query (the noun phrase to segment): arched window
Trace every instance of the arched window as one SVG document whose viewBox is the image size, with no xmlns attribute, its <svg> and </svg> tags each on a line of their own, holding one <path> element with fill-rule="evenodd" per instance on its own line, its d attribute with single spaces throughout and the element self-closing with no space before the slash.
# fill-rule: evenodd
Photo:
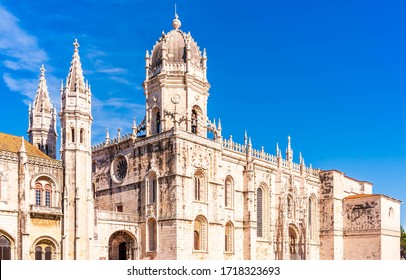
<svg viewBox="0 0 406 280">
<path fill-rule="evenodd" d="M 149 203 L 156 203 L 157 201 L 157 183 L 156 174 L 154 173 L 152 173 L 149 175 L 148 182 Z"/>
<path fill-rule="evenodd" d="M 0 236 L 0 260 L 11 260 L 11 244 L 9 240 L 4 236 Z"/>
<path fill-rule="evenodd" d="M 73 128 L 71 128 L 71 142 L 74 143 L 75 141 L 75 129 Z"/>
<path fill-rule="evenodd" d="M 42 260 L 42 248 L 39 246 L 38 245 L 35 249 L 35 260 Z"/>
<path fill-rule="evenodd" d="M 195 108 L 194 110 L 193 108 L 191 118 L 191 132 L 195 134 L 197 134 L 198 130 L 198 115 Z"/>
<path fill-rule="evenodd" d="M 157 107 L 155 107 L 152 112 L 151 125 L 151 130 L 152 134 L 156 134 L 161 132 L 162 129 L 161 124 L 161 118 L 160 109 Z"/>
<path fill-rule="evenodd" d="M 228 222 L 225 227 L 225 252 L 229 253 L 234 251 L 234 228 L 232 223 L 230 222 Z"/>
<path fill-rule="evenodd" d="M 35 205 L 52 207 L 53 206 L 52 199 L 52 192 L 53 194 L 52 184 L 49 178 L 45 177 L 46 176 L 41 176 L 36 180 L 35 187 Z"/>
<path fill-rule="evenodd" d="M 48 239 L 43 239 L 39 241 L 38 241 L 35 246 L 35 260 L 51 260 L 55 259 L 56 247 L 53 241 L 52 241 Z"/>
<path fill-rule="evenodd" d="M 97 171 L 97 164 L 94 160 L 92 163 L 92 171 L 93 173 Z"/>
<path fill-rule="evenodd" d="M 148 220 L 148 251 L 156 251 L 157 247 L 157 225 L 156 220 L 151 218 L 151 219 Z"/>
<path fill-rule="evenodd" d="M 45 249 L 45 260 L 52 260 L 52 248 L 49 246 L 48 245 Z"/>
<path fill-rule="evenodd" d="M 310 196 L 308 202 L 308 226 L 311 240 L 315 240 L 316 238 L 316 200 L 314 196 Z"/>
<path fill-rule="evenodd" d="M 159 133 L 161 132 L 161 118 L 159 110 L 156 114 L 156 120 L 155 118 L 156 126 L 156 132 Z"/>
<path fill-rule="evenodd" d="M 197 171 L 194 176 L 194 199 L 197 201 L 205 201 L 206 199 L 206 185 L 205 178 L 204 174 L 200 171 Z"/>
<path fill-rule="evenodd" d="M 50 207 L 51 205 L 51 197 L 52 189 L 50 185 L 46 185 L 45 188 L 45 206 L 46 206 Z"/>
<path fill-rule="evenodd" d="M 42 187 L 41 183 L 36 183 L 35 188 L 35 205 L 42 205 Z"/>
<path fill-rule="evenodd" d="M 258 188 L 257 191 L 257 237 L 263 237 L 263 190 L 262 188 Z"/>
<path fill-rule="evenodd" d="M 194 242 L 194 250 L 199 251 L 207 251 L 207 223 L 206 219 L 202 216 L 198 216 L 194 221 L 193 234 Z"/>
<path fill-rule="evenodd" d="M 83 144 L 84 142 L 84 129 L 80 129 L 80 144 Z"/>
<path fill-rule="evenodd" d="M 233 181 L 231 177 L 229 176 L 227 176 L 225 182 L 225 207 L 232 207 L 233 205 Z"/>
</svg>

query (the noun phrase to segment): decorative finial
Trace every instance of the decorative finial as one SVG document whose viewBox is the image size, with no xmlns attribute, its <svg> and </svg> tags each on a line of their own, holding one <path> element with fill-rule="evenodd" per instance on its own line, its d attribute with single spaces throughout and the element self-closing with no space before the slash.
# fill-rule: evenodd
<svg viewBox="0 0 406 280">
<path fill-rule="evenodd" d="M 132 137 L 135 138 L 137 137 L 137 130 L 136 119 L 134 116 L 133 120 L 132 133 Z"/>
<path fill-rule="evenodd" d="M 26 152 L 25 145 L 25 141 L 23 135 L 21 138 L 22 142 L 21 143 L 20 152 Z"/>
<path fill-rule="evenodd" d="M 175 5 L 175 17 L 173 21 L 172 20 L 172 25 L 174 29 L 178 30 L 179 29 L 181 25 L 181 21 L 179 19 L 178 15 L 176 11 L 176 3 Z"/>
<path fill-rule="evenodd" d="M 303 157 L 300 151 L 300 164 L 304 166 L 305 164 L 304 158 Z"/>
<path fill-rule="evenodd" d="M 110 144 L 110 139 L 109 130 L 107 127 L 106 129 L 105 144 L 106 145 Z"/>
<path fill-rule="evenodd" d="M 43 64 L 42 63 L 42 67 L 40 69 L 41 73 L 41 77 L 44 77 L 45 75 L 45 71 L 46 71 Z"/>
<path fill-rule="evenodd" d="M 286 160 L 290 162 L 292 162 L 293 158 L 293 152 L 291 148 L 291 138 L 292 137 L 288 136 L 288 146 L 286 150 Z"/>
<path fill-rule="evenodd" d="M 78 51 L 78 47 L 80 46 L 77 39 L 76 38 L 73 44 L 74 46 L 74 51 L 77 52 Z"/>
</svg>

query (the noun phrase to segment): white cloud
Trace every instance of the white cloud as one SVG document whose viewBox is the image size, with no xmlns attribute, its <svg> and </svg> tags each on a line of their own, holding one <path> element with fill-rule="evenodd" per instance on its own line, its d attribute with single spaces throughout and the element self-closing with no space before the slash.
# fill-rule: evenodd
<svg viewBox="0 0 406 280">
<path fill-rule="evenodd" d="M 48 59 L 46 52 L 38 46 L 37 38 L 29 34 L 19 26 L 19 20 L 2 6 L 0 4 L 0 53 L 4 55 L 7 58 L 2 62 L 5 67 L 12 70 L 27 70 L 32 71 L 38 69 L 42 63 L 46 62 Z"/>
<path fill-rule="evenodd" d="M 5 73 L 2 76 L 4 82 L 10 91 L 17 92 L 27 97 L 24 101 L 26 104 L 34 99 L 36 93 L 39 81 L 41 64 L 44 64 L 47 69 L 53 68 L 46 64 L 48 57 L 47 53 L 39 46 L 37 38 L 24 30 L 19 25 L 19 20 L 4 7 L 0 5 L 0 53 L 4 58 L 1 62 L 5 68 L 10 71 Z M 59 103 L 59 79 L 48 72 L 46 76 L 51 101 L 54 105 Z"/>
<path fill-rule="evenodd" d="M 112 74 L 127 72 L 126 71 L 126 70 L 122 68 L 115 67 L 112 67 L 108 68 L 101 68 L 96 71 L 103 73 Z"/>
<path fill-rule="evenodd" d="M 145 104 L 132 103 L 130 99 L 113 97 L 102 101 L 93 95 L 92 98 L 92 113 L 94 120 L 92 131 L 93 144 L 104 142 L 105 133 L 107 128 L 109 129 L 111 137 L 115 137 L 118 128 L 120 128 L 123 135 L 124 134 L 131 132 L 133 118 L 135 117 L 138 124 L 142 121 L 145 115 Z"/>
<path fill-rule="evenodd" d="M 35 94 L 37 89 L 38 83 L 34 81 L 31 79 L 16 79 L 12 77 L 9 73 L 4 73 L 3 75 L 3 79 L 7 87 L 12 91 L 19 92 L 23 94 L 25 96 L 30 98 L 26 100 L 25 101 L 26 104 L 30 101 Z"/>
</svg>

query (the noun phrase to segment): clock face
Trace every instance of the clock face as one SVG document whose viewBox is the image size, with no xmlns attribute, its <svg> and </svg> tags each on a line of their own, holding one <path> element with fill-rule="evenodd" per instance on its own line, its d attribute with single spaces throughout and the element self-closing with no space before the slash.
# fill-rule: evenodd
<svg viewBox="0 0 406 280">
<path fill-rule="evenodd" d="M 128 165 L 126 157 L 122 155 L 119 155 L 114 158 L 114 159 L 111 166 L 111 176 L 114 182 L 117 183 L 121 183 L 125 178 L 127 174 L 128 169 Z"/>
</svg>

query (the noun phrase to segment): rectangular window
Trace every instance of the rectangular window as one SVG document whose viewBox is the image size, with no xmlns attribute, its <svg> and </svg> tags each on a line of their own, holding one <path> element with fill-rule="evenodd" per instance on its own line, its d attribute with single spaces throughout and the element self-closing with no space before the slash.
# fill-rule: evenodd
<svg viewBox="0 0 406 280">
<path fill-rule="evenodd" d="M 51 191 L 47 190 L 45 192 L 45 205 L 47 206 L 51 206 Z"/>
<path fill-rule="evenodd" d="M 41 205 L 41 190 L 37 189 L 36 192 L 36 205 Z"/>
<path fill-rule="evenodd" d="M 123 205 L 117 205 L 116 208 L 117 212 L 123 212 Z"/>
</svg>

